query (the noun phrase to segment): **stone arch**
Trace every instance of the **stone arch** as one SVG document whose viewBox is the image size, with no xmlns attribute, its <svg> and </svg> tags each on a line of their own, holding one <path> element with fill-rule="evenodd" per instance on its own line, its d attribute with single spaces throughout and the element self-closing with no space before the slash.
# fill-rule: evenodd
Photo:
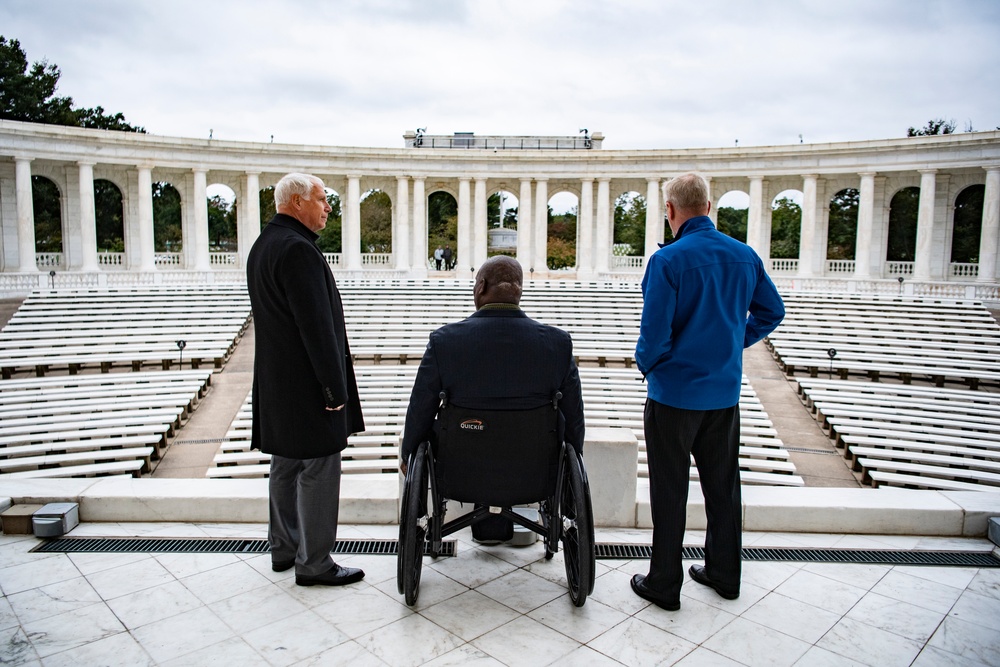
<svg viewBox="0 0 1000 667">
<path fill-rule="evenodd" d="M 886 261 L 893 262 L 913 262 L 915 258 L 918 213 L 919 209 L 920 188 L 915 186 L 901 187 L 890 199 L 887 231 L 888 235 L 886 247 Z"/>
<path fill-rule="evenodd" d="M 62 192 L 55 181 L 45 176 L 39 175 L 32 175 L 31 179 L 34 222 L 35 248 L 35 253 L 63 253 L 62 204 Z M 56 266 L 58 262 L 44 262 L 44 266 Z M 44 268 L 41 263 L 38 268 Z"/>
<path fill-rule="evenodd" d="M 94 186 L 97 251 L 107 253 L 123 253 L 125 249 L 125 201 L 122 189 L 113 180 L 106 178 L 94 178 Z"/>
<path fill-rule="evenodd" d="M 716 225 L 719 230 L 730 237 L 741 241 L 745 243 L 747 239 L 747 230 L 749 207 L 749 194 L 742 190 L 737 189 L 724 192 L 719 198 L 715 207 L 716 219 Z M 667 225 L 667 234 L 671 233 Z"/>
<path fill-rule="evenodd" d="M 437 269 L 433 254 L 438 246 L 450 249 L 452 253 L 450 266 L 454 266 L 457 260 L 457 230 L 458 208 L 457 191 L 442 184 L 435 184 L 427 187 L 426 200 L 427 228 L 429 257 L 428 262 L 428 268 Z M 442 270 L 447 270 L 451 267 L 446 267 L 442 261 Z"/>
<path fill-rule="evenodd" d="M 957 195 L 954 208 L 953 227 L 950 257 L 951 264 L 978 263 L 979 261 L 985 191 L 985 184 L 974 184 L 965 188 Z"/>
<path fill-rule="evenodd" d="M 571 269 L 576 267 L 578 258 L 578 239 L 580 194 L 578 188 L 574 189 L 561 184 L 550 193 L 547 205 L 546 265 L 549 270 Z M 557 200 L 559 213 L 552 205 L 553 200 Z"/>
<path fill-rule="evenodd" d="M 183 204 L 181 190 L 165 179 L 152 182 L 153 218 L 154 248 L 155 253 L 180 253 L 183 249 Z M 157 265 L 170 264 L 180 264 L 180 256 L 168 255 L 164 254 L 157 258 Z"/>
<path fill-rule="evenodd" d="M 800 251 L 800 244 L 802 213 L 801 203 L 803 194 L 799 189 L 790 188 L 780 191 L 771 201 L 771 230 L 770 257 L 776 259 L 798 259 Z"/>
<path fill-rule="evenodd" d="M 857 228 L 860 192 L 857 188 L 849 187 L 838 191 L 829 199 L 829 215 L 827 233 L 827 247 L 826 260 L 853 260 L 855 256 L 857 240 Z"/>
</svg>

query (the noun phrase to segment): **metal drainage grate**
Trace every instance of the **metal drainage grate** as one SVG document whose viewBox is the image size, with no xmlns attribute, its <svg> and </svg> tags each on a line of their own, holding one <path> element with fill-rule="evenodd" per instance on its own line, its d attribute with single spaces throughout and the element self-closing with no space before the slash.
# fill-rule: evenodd
<svg viewBox="0 0 1000 667">
<path fill-rule="evenodd" d="M 268 553 L 270 549 L 267 539 L 219 538 L 147 538 L 95 537 L 61 537 L 44 541 L 30 551 L 45 553 L 224 553 L 245 554 Z M 398 540 L 338 540 L 332 553 L 346 555 L 396 555 L 398 551 Z M 454 540 L 443 541 L 439 556 L 446 557 L 455 556 L 456 544 Z M 424 555 L 429 555 L 429 544 L 425 543 Z"/>
<path fill-rule="evenodd" d="M 743 548 L 741 557 L 746 561 L 786 561 L 865 564 L 989 567 L 995 568 L 1000 567 L 1000 559 L 988 552 L 911 551 L 814 548 Z M 599 543 L 595 545 L 598 559 L 649 559 L 651 555 L 651 545 Z M 689 560 L 704 560 L 704 549 L 700 547 L 683 547 L 682 558 Z"/>
</svg>

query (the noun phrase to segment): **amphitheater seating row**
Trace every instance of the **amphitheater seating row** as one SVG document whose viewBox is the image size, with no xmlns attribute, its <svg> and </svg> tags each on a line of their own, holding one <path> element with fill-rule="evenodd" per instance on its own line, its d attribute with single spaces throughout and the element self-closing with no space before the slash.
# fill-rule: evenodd
<svg viewBox="0 0 1000 667">
<path fill-rule="evenodd" d="M 208 390 L 212 371 L 204 370 L 116 373 L 0 380 L 0 477 L 84 477 L 126 474 L 137 477 L 150 471 L 152 461 L 160 457 L 169 440 Z"/>
<path fill-rule="evenodd" d="M 1000 491 L 1000 394 L 981 391 L 838 380 L 798 379 L 800 396 L 865 482 L 877 486 L 884 485 L 934 489 Z"/>
<path fill-rule="evenodd" d="M 25 300 L 0 333 L 0 371 L 4 380 L 23 370 L 31 370 L 40 378 L 53 369 L 75 374 L 84 368 L 98 368 L 107 374 L 113 367 L 124 366 L 138 371 L 145 365 L 154 364 L 165 370 L 184 362 L 194 369 L 208 362 L 221 369 L 251 320 L 250 303 L 244 286 L 212 286 L 126 289 L 36 291 Z M 177 343 L 180 339 L 186 343 L 182 351 Z"/>
<path fill-rule="evenodd" d="M 416 365 L 355 366 L 368 431 L 350 437 L 348 449 L 342 453 L 344 473 L 369 474 L 396 474 L 398 467 L 398 447 L 402 432 L 409 396 L 417 369 Z M 630 429 L 640 442 L 640 458 L 637 473 L 641 478 L 647 476 L 642 417 L 645 389 L 637 372 L 631 369 L 581 368 L 587 427 L 621 427 Z M 765 414 L 758 400 L 745 379 L 740 400 L 741 416 L 740 466 L 743 483 L 801 486 L 804 482 L 796 473 L 790 457 Z M 261 477 L 267 475 L 269 456 L 249 449 L 252 396 L 248 395 L 244 405 L 234 420 L 207 476 L 212 478 L 231 477 Z M 692 478 L 696 479 L 697 471 L 692 467 Z"/>
<path fill-rule="evenodd" d="M 946 302 L 936 299 L 872 297 L 864 298 L 817 294 L 795 294 L 785 298 L 787 313 L 784 322 L 765 340 L 768 348 L 789 377 L 803 369 L 814 379 L 823 372 L 844 379 L 860 374 L 877 381 L 884 375 L 898 378 L 908 385 L 914 379 L 927 379 L 942 388 L 949 381 L 961 382 L 974 390 L 982 383 L 1000 386 L 1000 326 L 980 302 Z"/>
</svg>

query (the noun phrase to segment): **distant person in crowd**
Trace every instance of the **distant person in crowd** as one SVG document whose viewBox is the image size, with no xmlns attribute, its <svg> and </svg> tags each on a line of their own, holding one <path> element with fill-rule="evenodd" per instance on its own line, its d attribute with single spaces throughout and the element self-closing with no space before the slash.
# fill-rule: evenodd
<svg viewBox="0 0 1000 667">
<path fill-rule="evenodd" d="M 494 256 L 485 261 L 477 273 L 473 293 L 476 312 L 465 319 L 444 326 L 432 332 L 414 382 L 406 415 L 401 451 L 401 469 L 405 475 L 409 457 L 423 441 L 432 441 L 441 392 L 447 392 L 449 402 L 472 409 L 531 409 L 549 403 L 556 391 L 562 392 L 559 407 L 563 440 L 582 454 L 584 439 L 584 417 L 581 385 L 569 333 L 531 319 L 519 307 L 522 291 L 523 274 L 520 264 L 509 256 Z M 475 539 L 494 539 L 482 531 L 492 531 L 486 524 L 478 524 L 472 528 Z"/>
<path fill-rule="evenodd" d="M 441 270 L 443 255 L 443 248 L 439 245 L 435 250 L 433 254 L 433 258 L 435 263 L 436 270 L 440 271 Z"/>
<path fill-rule="evenodd" d="M 719 232 L 708 215 L 711 207 L 706 180 L 691 172 L 669 181 L 664 188 L 667 218 L 675 240 L 650 256 L 642 283 L 644 303 L 635 358 L 647 385 L 644 426 L 649 471 L 653 542 L 648 575 L 635 575 L 630 584 L 637 595 L 667 610 L 679 610 L 683 574 L 681 561 L 692 453 L 697 467 L 708 519 L 705 546 L 705 565 L 692 565 L 688 574 L 698 583 L 712 588 L 725 599 L 736 599 L 741 591 L 741 496 L 738 454 L 740 430 L 739 399 L 741 387 L 743 350 L 766 336 L 778 326 L 784 315 L 784 304 L 757 254 L 750 247 Z"/>
<path fill-rule="evenodd" d="M 269 538 L 273 571 L 281 572 L 294 567 L 298 586 L 350 584 L 362 580 L 364 571 L 340 566 L 330 558 L 337 536 L 342 449 L 346 448 L 348 435 L 365 429 L 346 331 L 341 298 L 329 267 L 316 242 L 331 210 L 321 180 L 313 175 L 292 173 L 279 180 L 274 191 L 276 214 L 264 228 L 248 256 L 247 278 L 255 329 L 252 447 L 271 454 L 269 482 Z"/>
<path fill-rule="evenodd" d="M 442 252 L 442 257 L 444 264 L 445 270 L 450 270 L 454 267 L 453 260 L 454 256 L 449 244 L 445 246 Z"/>
</svg>

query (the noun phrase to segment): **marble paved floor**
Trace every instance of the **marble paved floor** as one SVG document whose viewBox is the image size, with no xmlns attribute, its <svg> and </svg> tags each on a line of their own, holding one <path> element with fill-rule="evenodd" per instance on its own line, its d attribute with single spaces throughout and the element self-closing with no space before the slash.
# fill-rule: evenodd
<svg viewBox="0 0 1000 667">
<path fill-rule="evenodd" d="M 741 598 L 730 602 L 690 580 L 683 587 L 681 611 L 668 613 L 637 598 L 628 587 L 632 573 L 645 573 L 646 561 L 598 561 L 595 591 L 582 608 L 573 607 L 566 593 L 561 554 L 546 562 L 539 547 L 476 547 L 467 531 L 459 534 L 458 557 L 425 562 L 418 604 L 409 609 L 396 590 L 394 557 L 353 555 L 340 561 L 366 570 L 365 581 L 345 588 L 296 587 L 292 573 L 272 573 L 268 555 L 188 554 L 31 554 L 36 538 L 0 535 L 0 664 L 31 665 L 416 665 L 857 665 L 1000 665 L 1000 569 L 955 568 L 789 563 L 745 563 Z M 983 540 L 791 534 L 745 534 L 745 545 L 914 549 L 990 548 Z M 262 525 L 174 524 L 82 524 L 71 535 L 219 536 L 264 537 Z M 341 538 L 395 538 L 395 526 L 343 526 Z M 598 530 L 598 541 L 649 543 L 649 530 Z M 704 535 L 692 531 L 685 542 L 700 546 Z"/>
</svg>

